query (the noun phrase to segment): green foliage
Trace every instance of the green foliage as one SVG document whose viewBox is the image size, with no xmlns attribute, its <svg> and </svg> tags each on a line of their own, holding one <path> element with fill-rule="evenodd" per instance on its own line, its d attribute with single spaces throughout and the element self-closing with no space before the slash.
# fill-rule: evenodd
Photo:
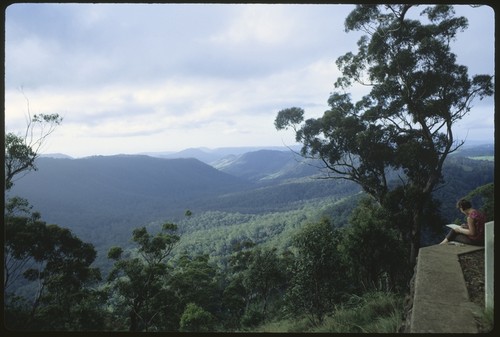
<svg viewBox="0 0 500 337">
<path fill-rule="evenodd" d="M 217 268 L 211 263 L 208 255 L 201 255 L 191 256 L 186 253 L 178 258 L 173 265 L 173 270 L 168 282 L 168 287 L 172 292 L 175 298 L 175 306 L 174 314 L 182 315 L 182 311 L 189 303 L 193 303 L 207 311 L 215 315 L 219 307 L 220 300 L 218 296 L 217 280 Z"/>
<path fill-rule="evenodd" d="M 480 199 L 481 205 L 480 209 L 486 216 L 486 221 L 490 221 L 494 220 L 494 183 L 491 183 L 478 187 L 466 195 L 465 198 L 469 200 L 473 200 L 475 204 L 477 199 Z"/>
<path fill-rule="evenodd" d="M 10 189 L 13 185 L 13 179 L 15 175 L 27 170 L 36 169 L 34 162 L 37 155 L 32 148 L 26 145 L 23 138 L 11 133 L 5 134 L 5 169 L 6 173 L 5 184 L 6 189 Z"/>
<path fill-rule="evenodd" d="M 351 295 L 346 301 L 336 304 L 334 310 L 327 315 L 321 324 L 311 324 L 310 320 L 303 316 L 299 316 L 292 319 L 274 320 L 255 327 L 250 332 L 260 332 L 289 333 L 293 332 L 302 333 L 382 333 L 386 334 L 397 333 L 402 322 L 403 312 L 403 297 L 393 293 L 387 292 L 368 292 L 361 296 L 355 295 Z"/>
<path fill-rule="evenodd" d="M 108 253 L 108 257 L 109 259 L 118 260 L 121 258 L 123 251 L 124 250 L 120 247 L 111 247 Z"/>
<path fill-rule="evenodd" d="M 275 310 L 275 304 L 279 303 L 278 298 L 281 298 L 286 287 L 286 259 L 277 255 L 277 249 L 270 249 L 258 247 L 251 241 L 244 240 L 233 245 L 233 253 L 228 260 L 228 269 L 225 274 L 229 282 L 223 292 L 223 299 L 222 304 L 224 311 L 224 318 L 229 329 L 235 329 L 241 326 L 248 327 L 258 324 Z"/>
<path fill-rule="evenodd" d="M 36 114 L 32 117 L 28 115 L 28 124 L 26 128 L 24 136 L 15 135 L 14 133 L 7 133 L 5 136 L 5 187 L 8 191 L 13 185 L 15 176 L 32 170 L 36 170 L 35 161 L 39 155 L 39 151 L 46 139 L 63 120 L 58 114 Z"/>
<path fill-rule="evenodd" d="M 286 129 L 289 127 L 293 127 L 303 121 L 304 109 L 296 107 L 292 107 L 279 112 L 274 122 L 276 129 L 280 130 L 282 129 Z"/>
<path fill-rule="evenodd" d="M 412 220 L 407 232 L 411 240 L 410 262 L 414 265 L 419 247 L 424 208 L 432 200 L 432 193 L 441 182 L 443 165 L 448 155 L 459 148 L 463 143 L 455 143 L 452 126 L 468 113 L 475 98 L 481 99 L 493 94 L 493 77 L 489 75 L 476 75 L 469 79 L 466 66 L 456 64 L 456 55 L 450 51 L 450 43 L 458 32 L 467 28 L 467 20 L 463 17 L 456 17 L 452 6 L 427 6 L 421 13 L 421 17 L 427 17 L 427 21 L 410 19 L 409 13 L 417 6 L 409 5 L 357 5 L 345 21 L 346 31 L 360 30 L 366 33 L 358 42 L 358 54 L 350 52 L 337 59 L 337 64 L 342 74 L 335 83 L 338 92 L 333 92 L 328 100 L 330 107 L 321 118 L 303 120 L 303 111 L 299 108 L 286 109 L 279 112 L 274 124 L 278 130 L 292 126 L 296 133 L 296 140 L 302 143 L 301 154 L 307 157 L 320 158 L 334 177 L 354 181 L 385 207 L 389 192 L 395 188 L 405 189 L 399 196 L 409 199 L 403 202 Z M 371 86 L 371 91 L 354 104 L 349 95 L 344 93 L 356 83 Z M 397 171 L 402 182 L 396 186 L 389 185 L 389 175 Z"/>
<path fill-rule="evenodd" d="M 256 306 L 250 306 L 245 312 L 242 318 L 241 319 L 241 325 L 244 327 L 254 327 L 264 321 L 266 317 L 260 309 L 255 307 Z"/>
<path fill-rule="evenodd" d="M 369 197 L 361 200 L 351 217 L 350 225 L 344 229 L 341 245 L 343 255 L 349 268 L 348 272 L 352 278 L 358 279 L 357 283 L 363 287 L 363 291 L 370 290 L 390 291 L 405 289 L 410 269 L 407 265 L 407 256 L 408 252 L 395 229 L 391 227 L 391 218 L 387 211 L 379 206 Z"/>
<path fill-rule="evenodd" d="M 494 315 L 494 311 L 491 307 L 483 312 L 482 312 L 477 319 L 479 322 L 480 327 L 479 332 L 482 333 L 489 333 L 493 331 L 494 327 L 494 320 L 495 322 Z"/>
<path fill-rule="evenodd" d="M 486 214 L 488 219 L 493 219 L 494 211 L 494 207 L 488 206 L 493 204 L 494 196 L 488 190 L 492 187 L 487 187 L 494 182 L 494 162 L 477 161 L 462 157 L 457 154 L 449 158 L 444 168 L 445 184 L 442 188 L 432 194 L 441 202 L 440 209 L 443 218 L 446 219 L 441 225 L 452 222 L 458 218 L 462 219 L 462 215 L 456 208 L 456 203 L 460 198 L 465 197 L 470 198 L 475 206 L 482 209 Z M 478 188 L 478 194 L 472 192 Z M 485 189 L 484 194 L 482 191 L 482 185 Z M 444 233 L 439 233 L 441 237 Z M 469 196 L 469 193 L 474 194 Z"/>
<path fill-rule="evenodd" d="M 332 310 L 336 301 L 341 298 L 347 288 L 346 268 L 343 264 L 338 247 L 340 236 L 337 231 L 333 230 L 329 221 L 325 220 L 320 222 L 309 224 L 296 234 L 293 240 L 293 246 L 297 251 L 291 270 L 291 281 L 286 293 L 286 301 L 287 311 L 294 315 L 300 313 L 307 314 L 313 324 L 320 324 L 326 314 Z"/>
<path fill-rule="evenodd" d="M 181 317 L 180 324 L 180 332 L 206 332 L 213 331 L 214 327 L 214 319 L 212 315 L 208 312 L 194 303 L 188 303 Z"/>
<path fill-rule="evenodd" d="M 177 229 L 177 225 L 169 223 L 165 223 L 162 227 L 162 231 L 153 236 L 147 232 L 145 227 L 138 228 L 133 231 L 133 236 L 132 240 L 139 245 L 139 253 L 148 265 L 159 265 L 165 258 L 169 256 L 176 243 L 179 241 L 180 237 L 175 233 Z"/>
<path fill-rule="evenodd" d="M 261 300 L 262 302 L 261 314 L 265 317 L 267 313 L 268 301 L 273 291 L 277 291 L 282 288 L 286 280 L 283 266 L 276 253 L 276 249 L 265 249 L 267 250 L 254 249 L 251 259 L 243 278 L 243 284 L 249 292 L 251 297 Z"/>
<path fill-rule="evenodd" d="M 315 330 L 315 332 L 351 333 L 397 333 L 402 321 L 403 313 L 403 299 L 394 293 L 382 292 L 369 292 L 360 297 L 353 294 L 347 302 L 337 306 L 332 316 L 325 320 L 325 324 L 321 327 Z"/>
<path fill-rule="evenodd" d="M 164 280 L 169 271 L 165 262 L 180 237 L 175 233 L 177 227 L 173 224 L 167 223 L 162 226 L 162 230 L 154 236 L 148 233 L 144 226 L 133 231 L 133 241 L 138 245 L 137 256 L 122 257 L 122 249 L 118 247 L 112 247 L 107 256 L 116 261 L 108 277 L 108 281 L 113 295 L 111 299 L 113 306 L 125 315 L 120 318 L 123 320 L 128 319 L 128 330 L 133 331 L 154 330 L 163 325 L 165 330 L 168 320 L 163 316 L 168 308 L 168 300 L 173 294 L 166 288 Z"/>
<path fill-rule="evenodd" d="M 232 275 L 228 275 L 228 278 L 232 278 L 223 290 L 221 307 L 222 305 L 222 311 L 221 315 L 224 322 L 225 327 L 231 331 L 236 330 L 243 323 L 242 318 L 246 311 L 248 299 L 248 292 L 243 283 L 243 278 Z"/>
<path fill-rule="evenodd" d="M 40 214 L 29 212 L 31 207 L 24 199 L 10 199 L 4 218 L 5 224 L 4 265 L 4 283 L 5 303 L 8 314 L 12 319 L 7 322 L 9 328 L 20 330 L 40 329 L 45 330 L 55 330 L 98 329 L 103 327 L 101 305 L 95 305 L 96 301 L 103 303 L 101 294 L 90 288 L 100 280 L 100 270 L 90 267 L 97 255 L 93 245 L 83 242 L 69 230 L 40 220 Z M 22 277 L 31 287 L 31 302 L 20 300 L 16 293 L 16 285 L 22 283 Z"/>
</svg>

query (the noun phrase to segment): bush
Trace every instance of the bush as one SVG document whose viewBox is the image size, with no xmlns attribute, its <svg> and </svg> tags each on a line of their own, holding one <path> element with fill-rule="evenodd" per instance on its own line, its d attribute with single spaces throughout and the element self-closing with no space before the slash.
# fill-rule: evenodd
<svg viewBox="0 0 500 337">
<path fill-rule="evenodd" d="M 315 332 L 359 333 L 396 333 L 401 323 L 403 308 L 403 299 L 394 293 L 379 292 L 366 293 L 361 297 L 353 295 L 349 301 L 337 307 L 333 315 L 328 318 L 322 326 L 315 330 Z"/>
<path fill-rule="evenodd" d="M 183 314 L 182 315 L 180 321 L 180 331 L 185 332 L 204 332 L 213 331 L 214 325 L 214 319 L 212 315 L 208 312 L 194 303 L 187 304 Z"/>
<path fill-rule="evenodd" d="M 245 313 L 241 319 L 241 324 L 246 327 L 252 327 L 257 325 L 263 322 L 265 318 L 264 314 L 256 309 L 250 308 Z"/>
</svg>

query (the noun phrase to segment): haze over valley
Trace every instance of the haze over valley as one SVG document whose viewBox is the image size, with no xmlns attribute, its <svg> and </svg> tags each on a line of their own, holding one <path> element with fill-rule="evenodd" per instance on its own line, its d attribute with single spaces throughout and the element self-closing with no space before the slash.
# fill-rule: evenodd
<svg viewBox="0 0 500 337">
<path fill-rule="evenodd" d="M 47 155 L 37 160 L 37 171 L 31 172 L 17 180 L 7 196 L 20 196 L 28 199 L 35 210 L 40 212 L 44 221 L 69 228 L 79 237 L 95 245 L 98 252 L 96 265 L 107 266 L 106 252 L 112 246 L 129 246 L 132 230 L 145 225 L 153 232 L 158 231 L 162 222 L 178 223 L 181 237 L 177 250 L 188 249 L 222 258 L 234 242 L 248 240 L 284 248 L 293 232 L 304 223 L 318 220 L 324 216 L 330 217 L 337 226 L 345 226 L 356 199 L 363 193 L 357 184 L 344 180 L 326 179 L 319 162 L 302 158 L 293 149 L 284 148 L 251 148 L 191 149 L 176 153 L 141 155 L 94 156 L 75 159 L 62 155 Z M 449 158 L 445 171 L 447 182 L 440 191 L 445 217 L 455 216 L 454 203 L 458 194 L 493 180 L 493 160 L 475 160 L 470 158 L 493 158 L 493 145 L 466 148 Z M 454 179 L 462 175 L 474 175 L 473 179 Z M 188 209 L 193 216 L 184 216 Z"/>
</svg>

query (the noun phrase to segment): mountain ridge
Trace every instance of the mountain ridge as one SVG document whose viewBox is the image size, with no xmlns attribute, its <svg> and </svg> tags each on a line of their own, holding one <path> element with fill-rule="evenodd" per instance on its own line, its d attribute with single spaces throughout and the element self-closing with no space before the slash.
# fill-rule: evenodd
<svg viewBox="0 0 500 337">
<path fill-rule="evenodd" d="M 116 154 L 108 155 L 106 156 L 123 155 L 145 155 L 153 157 L 174 159 L 177 158 L 195 158 L 201 161 L 209 164 L 228 156 L 238 156 L 249 152 L 253 152 L 261 150 L 271 150 L 296 152 L 300 151 L 301 145 L 295 145 L 291 146 L 257 146 L 235 147 L 219 147 L 215 148 L 197 147 L 186 148 L 178 151 L 168 151 L 146 152 L 142 152 L 130 154 Z M 494 143 L 469 142 L 471 143 L 465 143 L 455 154 L 465 150 L 475 152 L 487 152 L 489 153 L 494 152 Z M 62 153 L 48 153 L 46 154 L 41 154 L 41 157 L 79 159 L 88 157 L 99 156 L 98 154 L 80 157 L 75 157 Z M 209 160 L 201 160 L 205 157 L 209 157 Z"/>
<path fill-rule="evenodd" d="M 359 194 L 361 188 L 353 182 L 333 179 L 315 179 L 320 173 L 319 169 L 306 163 L 299 165 L 292 151 L 261 150 L 232 156 L 225 164 L 224 171 L 193 158 L 170 159 L 138 155 L 91 156 L 77 159 L 63 158 L 39 158 L 37 162 L 38 170 L 30 173 L 15 182 L 8 196 L 19 196 L 28 199 L 34 210 L 40 212 L 44 221 L 71 229 L 82 240 L 93 243 L 99 252 L 100 263 L 106 260 L 105 253 L 111 245 L 130 245 L 130 236 L 134 228 L 156 224 L 161 221 L 178 222 L 183 220 L 186 209 L 192 210 L 197 216 L 206 212 L 217 211 L 233 214 L 260 215 L 273 213 L 281 214 L 298 209 L 306 203 L 312 205 L 350 197 Z M 443 172 L 447 183 L 438 191 L 443 202 L 442 209 L 449 218 L 456 216 L 455 199 L 476 186 L 492 181 L 494 163 L 490 161 L 473 160 L 458 154 L 448 159 Z M 199 226 L 210 227 L 214 223 L 203 223 Z M 478 151 L 463 154 L 485 153 Z M 355 206 L 351 201 L 349 207 Z"/>
<path fill-rule="evenodd" d="M 176 210 L 182 211 L 197 200 L 220 194 L 244 190 L 251 187 L 250 183 L 220 171 L 196 159 L 166 159 L 137 155 L 94 156 L 77 159 L 38 158 L 37 163 L 37 171 L 31 172 L 15 182 L 8 194 L 27 198 L 37 211 L 49 222 L 55 222 L 75 228 L 94 222 L 102 224 L 106 222 L 138 222 L 136 226 L 156 218 L 164 217 Z"/>
</svg>

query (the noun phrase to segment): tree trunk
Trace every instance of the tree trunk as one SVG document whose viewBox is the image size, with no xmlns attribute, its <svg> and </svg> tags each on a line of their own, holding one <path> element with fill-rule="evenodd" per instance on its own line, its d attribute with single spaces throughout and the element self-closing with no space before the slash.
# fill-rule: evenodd
<svg viewBox="0 0 500 337">
<path fill-rule="evenodd" d="M 423 211 L 422 204 L 420 201 L 415 204 L 413 211 L 412 225 L 411 234 L 410 259 L 410 265 L 415 266 L 417 259 L 418 253 L 420 248 L 421 226 L 422 213 Z"/>
<path fill-rule="evenodd" d="M 130 319 L 130 324 L 129 331 L 138 331 L 138 316 L 134 308 L 133 307 L 130 311 L 129 315 Z"/>
</svg>

